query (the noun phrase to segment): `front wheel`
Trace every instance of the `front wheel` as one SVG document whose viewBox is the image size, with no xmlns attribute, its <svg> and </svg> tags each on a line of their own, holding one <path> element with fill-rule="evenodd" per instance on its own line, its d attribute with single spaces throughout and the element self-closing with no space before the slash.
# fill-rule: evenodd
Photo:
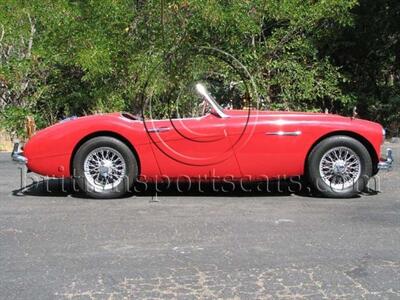
<svg viewBox="0 0 400 300">
<path fill-rule="evenodd" d="M 364 190 L 372 173 L 372 162 L 370 154 L 363 144 L 353 138 L 346 136 L 334 136 L 325 139 L 315 146 L 309 155 L 307 165 L 307 170 L 308 178 L 313 187 L 324 196 L 329 197 L 342 198 L 353 197 Z"/>
<path fill-rule="evenodd" d="M 103 136 L 91 139 L 86 142 L 79 148 L 74 157 L 73 162 L 73 167 L 74 177 L 80 189 L 88 195 L 95 198 L 114 198 L 123 196 L 129 190 L 137 176 L 138 172 L 138 165 L 136 159 L 131 150 L 126 144 L 116 138 Z"/>
</svg>

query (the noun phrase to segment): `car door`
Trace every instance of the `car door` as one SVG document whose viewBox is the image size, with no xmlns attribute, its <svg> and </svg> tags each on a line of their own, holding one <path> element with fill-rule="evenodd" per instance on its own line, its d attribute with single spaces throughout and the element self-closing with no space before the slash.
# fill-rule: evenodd
<svg viewBox="0 0 400 300">
<path fill-rule="evenodd" d="M 152 142 L 153 150 L 162 175 L 171 178 L 214 178 L 218 179 L 229 178 L 239 178 L 241 175 L 228 134 L 226 120 L 212 113 L 201 117 L 150 121 L 146 122 L 146 129 Z"/>
<path fill-rule="evenodd" d="M 303 132 L 299 128 L 299 123 L 283 119 L 273 115 L 265 114 L 258 114 L 255 112 L 248 115 L 239 116 L 235 122 L 231 122 L 227 127 L 239 166 L 242 172 L 242 177 L 254 180 L 260 179 L 275 178 L 298 175 L 303 173 L 304 159 L 299 150 L 299 144 L 301 140 Z"/>
</svg>

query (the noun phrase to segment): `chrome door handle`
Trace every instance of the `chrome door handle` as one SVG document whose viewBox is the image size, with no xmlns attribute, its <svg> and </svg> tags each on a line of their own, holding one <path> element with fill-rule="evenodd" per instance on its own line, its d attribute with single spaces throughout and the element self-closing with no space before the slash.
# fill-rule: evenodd
<svg viewBox="0 0 400 300">
<path fill-rule="evenodd" d="M 302 134 L 302 132 L 300 131 L 276 131 L 274 132 L 267 132 L 264 134 L 269 135 L 286 136 L 298 136 Z"/>
<path fill-rule="evenodd" d="M 151 133 L 165 132 L 170 130 L 170 128 L 168 127 L 159 127 L 157 128 L 152 128 L 148 129 L 148 132 Z"/>
</svg>

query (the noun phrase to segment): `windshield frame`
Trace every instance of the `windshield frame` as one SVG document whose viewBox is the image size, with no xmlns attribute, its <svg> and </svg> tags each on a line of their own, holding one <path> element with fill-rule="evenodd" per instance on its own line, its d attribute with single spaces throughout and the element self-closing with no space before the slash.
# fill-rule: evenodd
<svg viewBox="0 0 400 300">
<path fill-rule="evenodd" d="M 220 118 L 228 118 L 229 116 L 224 111 L 224 110 L 216 101 L 207 90 L 203 84 L 199 83 L 197 83 L 196 86 L 196 90 L 199 94 L 205 98 L 211 107 L 216 113 Z"/>
</svg>

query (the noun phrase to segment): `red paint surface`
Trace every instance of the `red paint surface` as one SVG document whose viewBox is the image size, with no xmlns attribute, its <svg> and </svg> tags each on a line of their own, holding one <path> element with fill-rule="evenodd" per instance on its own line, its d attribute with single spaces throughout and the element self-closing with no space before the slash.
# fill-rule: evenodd
<svg viewBox="0 0 400 300">
<path fill-rule="evenodd" d="M 315 142 L 327 135 L 344 132 L 360 136 L 371 144 L 378 157 L 380 157 L 380 147 L 383 140 L 381 125 L 373 122 L 327 114 L 287 112 L 249 111 L 230 110 L 225 112 L 231 117 L 223 118 L 210 114 L 200 118 L 143 121 L 124 118 L 118 113 L 83 117 L 57 124 L 40 131 L 30 139 L 24 148 L 24 154 L 28 159 L 28 168 L 39 174 L 58 177 L 68 177 L 72 176 L 70 167 L 73 154 L 79 143 L 90 135 L 104 133 L 118 135 L 129 142 L 137 154 L 140 165 L 140 175 L 148 180 L 159 180 L 164 176 L 171 178 L 213 178 L 217 177 L 252 178 L 275 177 L 303 175 L 307 155 Z M 299 136 L 282 136 L 265 134 L 279 131 L 286 132 L 301 131 Z M 149 132 L 156 128 L 162 128 L 160 132 Z"/>
</svg>

